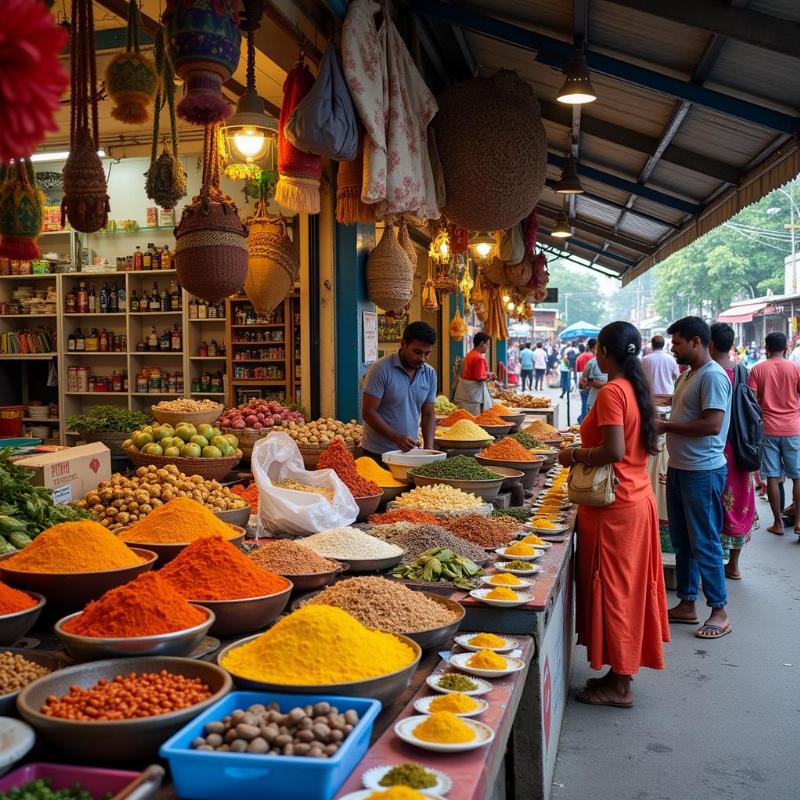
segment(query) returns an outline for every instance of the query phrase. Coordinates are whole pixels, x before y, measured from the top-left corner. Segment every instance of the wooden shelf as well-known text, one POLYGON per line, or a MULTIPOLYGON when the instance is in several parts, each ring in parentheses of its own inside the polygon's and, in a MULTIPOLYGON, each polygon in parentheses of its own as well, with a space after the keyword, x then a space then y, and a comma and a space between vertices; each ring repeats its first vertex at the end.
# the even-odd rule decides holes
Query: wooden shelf
POLYGON ((23 417, 21 421, 26 422, 39 423, 60 425, 60 420, 57 418, 53 418, 47 417, 43 418, 31 417, 23 417))
POLYGON ((183 357, 183 351, 132 351, 129 355, 136 356, 174 356, 183 357))
POLYGON ((260 329, 266 328, 270 329, 274 328, 276 329, 280 329, 285 327, 284 323, 263 324, 259 323, 260 324, 240 325, 230 325, 231 329, 260 329))
POLYGON ((196 392, 192 391, 194 392, 190 392, 190 395, 196 397, 217 397, 224 398, 225 392, 196 392))
POLYGON ((124 317, 128 314, 124 312, 98 312, 76 313, 69 312, 71 313, 64 312, 63 316, 68 318, 77 317, 104 317, 102 318, 111 317, 124 317))
POLYGON ((46 273, 42 274, 11 275, 0 275, 0 280, 7 280, 11 281, 14 280, 21 281, 47 279, 54 279, 57 277, 57 273, 46 273))
POLYGON ((226 321, 226 317, 218 317, 210 318, 189 318, 189 323, 205 323, 209 322, 214 323, 220 322, 223 323, 226 321))
POLYGON ((12 320, 38 318, 55 318, 58 316, 57 313, 47 313, 43 314, 23 314, 11 315, 13 314, 0 315, 0 319, 7 319, 12 320))
POLYGON ((196 356, 190 357, 190 361, 226 361, 228 356, 196 356))
POLYGON ((273 363, 277 363, 284 364, 286 359, 232 359, 232 364, 252 364, 273 363))
POLYGON ((0 354, 0 360, 20 360, 24 361, 31 360, 49 360, 57 356, 57 353, 49 353, 18 354, 0 354))
POLYGON ((127 398, 129 392, 116 392, 112 391, 106 392, 89 391, 85 392, 72 392, 66 391, 64 396, 89 396, 93 397, 97 396, 104 397, 114 397, 127 398))
POLYGON ((79 357, 110 356, 126 356, 130 353, 126 351, 68 351, 64 353, 64 357, 79 357))
POLYGON ((159 393, 147 392, 143 393, 135 392, 131 392, 130 395, 134 397, 177 397, 181 396, 176 393, 164 392, 159 393))
POLYGON ((161 311, 131 312, 128 316, 134 318, 141 317, 154 316, 177 315, 179 316, 183 314, 182 310, 170 310, 168 311, 161 311))
POLYGON ((285 379, 237 379, 235 378, 231 380, 231 384, 254 385, 278 385, 283 386, 287 383, 285 379))

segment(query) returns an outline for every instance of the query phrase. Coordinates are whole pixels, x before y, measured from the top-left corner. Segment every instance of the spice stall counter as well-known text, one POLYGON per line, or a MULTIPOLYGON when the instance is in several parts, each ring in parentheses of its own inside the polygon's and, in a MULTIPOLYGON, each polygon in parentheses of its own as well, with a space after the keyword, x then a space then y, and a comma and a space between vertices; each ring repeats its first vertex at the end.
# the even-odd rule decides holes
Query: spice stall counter
MULTIPOLYGON (((393 731, 395 722, 417 714, 413 704, 420 698, 432 694, 432 690, 425 684, 412 693, 399 714, 395 712, 395 705, 384 711, 373 729, 373 743, 368 752, 335 797, 340 799, 349 793, 363 788, 361 777, 366 770, 383 765, 415 762, 424 767, 443 771, 453 780, 453 788, 447 793, 448 800, 484 800, 505 796, 506 770, 506 753, 523 696, 534 647, 531 637, 519 637, 519 658, 525 661, 525 669, 501 679, 492 680, 492 691, 485 697, 490 707, 478 718, 495 732, 494 740, 486 747, 459 754, 432 753, 404 743, 393 731), (376 739, 375 734, 382 722, 384 730, 376 739)), ((447 669, 447 652, 443 658, 434 659, 435 671, 447 669)), ((418 674, 423 671, 430 675, 430 670, 421 666, 418 674)), ((531 795, 517 794, 520 799, 531 795)))

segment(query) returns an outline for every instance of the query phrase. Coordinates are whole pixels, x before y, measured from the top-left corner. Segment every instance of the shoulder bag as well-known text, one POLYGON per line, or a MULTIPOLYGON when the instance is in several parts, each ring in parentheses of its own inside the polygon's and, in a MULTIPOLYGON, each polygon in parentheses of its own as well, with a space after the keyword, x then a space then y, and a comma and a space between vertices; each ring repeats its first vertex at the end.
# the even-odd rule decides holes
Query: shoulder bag
POLYGON ((591 466, 581 463, 575 463, 570 469, 567 485, 569 501, 579 505, 598 507, 608 506, 615 501, 615 488, 618 482, 611 464, 596 466, 591 466))

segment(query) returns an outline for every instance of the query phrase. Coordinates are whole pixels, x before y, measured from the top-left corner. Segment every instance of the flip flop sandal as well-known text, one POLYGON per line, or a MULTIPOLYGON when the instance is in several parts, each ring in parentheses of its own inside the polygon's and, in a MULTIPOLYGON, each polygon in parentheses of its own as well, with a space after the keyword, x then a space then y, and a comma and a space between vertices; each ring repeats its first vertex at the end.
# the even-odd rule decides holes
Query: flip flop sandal
MULTIPOLYGON (((603 678, 588 678, 585 683, 584 688, 587 689, 593 689, 604 686, 605 682, 603 678)), ((633 682, 635 677, 631 676, 629 681, 633 682)))
POLYGON ((726 573, 725 572, 725 576, 727 579, 740 581, 741 580, 742 580, 741 574, 737 575, 733 575, 726 573))
POLYGON ((777 536, 783 536, 785 535, 783 530, 779 531, 772 530, 771 528, 767 528, 766 530, 770 533, 777 536))
POLYGON ((575 699, 579 702, 593 706, 602 706, 629 709, 634 706, 634 701, 630 701, 626 703, 613 700, 601 687, 597 687, 589 691, 581 691, 575 694, 575 699))
POLYGON ((700 620, 696 617, 693 619, 674 617, 668 614, 668 622, 671 623, 679 624, 696 625, 700 624, 700 620))
POLYGON ((732 632, 732 625, 729 623, 724 626, 725 627, 709 623, 704 623, 695 633, 695 637, 701 639, 718 639, 732 632), (713 635, 701 635, 700 631, 704 629, 714 631, 713 635))

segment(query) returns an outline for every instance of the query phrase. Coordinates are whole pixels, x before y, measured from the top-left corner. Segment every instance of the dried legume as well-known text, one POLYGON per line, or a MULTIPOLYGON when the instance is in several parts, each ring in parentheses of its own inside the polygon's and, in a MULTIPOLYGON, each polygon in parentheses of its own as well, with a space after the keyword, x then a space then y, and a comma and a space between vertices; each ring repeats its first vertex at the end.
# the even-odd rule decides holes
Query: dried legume
POLYGON ((52 669, 29 660, 19 654, 4 651, 0 653, 0 695, 6 694, 20 690, 32 681, 50 673, 52 669))
POLYGON ((337 562, 322 557, 308 548, 289 540, 281 539, 277 540, 261 540, 260 546, 248 552, 248 556, 257 564, 278 574, 291 576, 298 575, 315 574, 329 572, 337 568, 337 562))
POLYGON ((508 544, 514 537, 513 531, 518 524, 512 521, 510 526, 500 520, 473 514, 452 519, 442 522, 443 526, 456 536, 481 547, 494 549, 508 544))
POLYGON ((470 481, 479 480, 496 480, 502 478, 500 474, 491 471, 481 466, 474 457, 460 455, 443 460, 435 461, 409 471, 413 475, 418 475, 423 477, 470 481))
POLYGON ((457 554, 476 562, 484 561, 486 555, 482 548, 477 546, 454 534, 440 525, 421 525, 400 533, 391 539, 392 543, 406 550, 406 554, 403 559, 404 563, 411 561, 427 550, 434 548, 448 548, 457 554))
POLYGON ((303 546, 324 557, 343 561, 388 558, 403 554, 402 548, 371 536, 358 529, 350 527, 342 527, 323 531, 303 539, 303 546))

